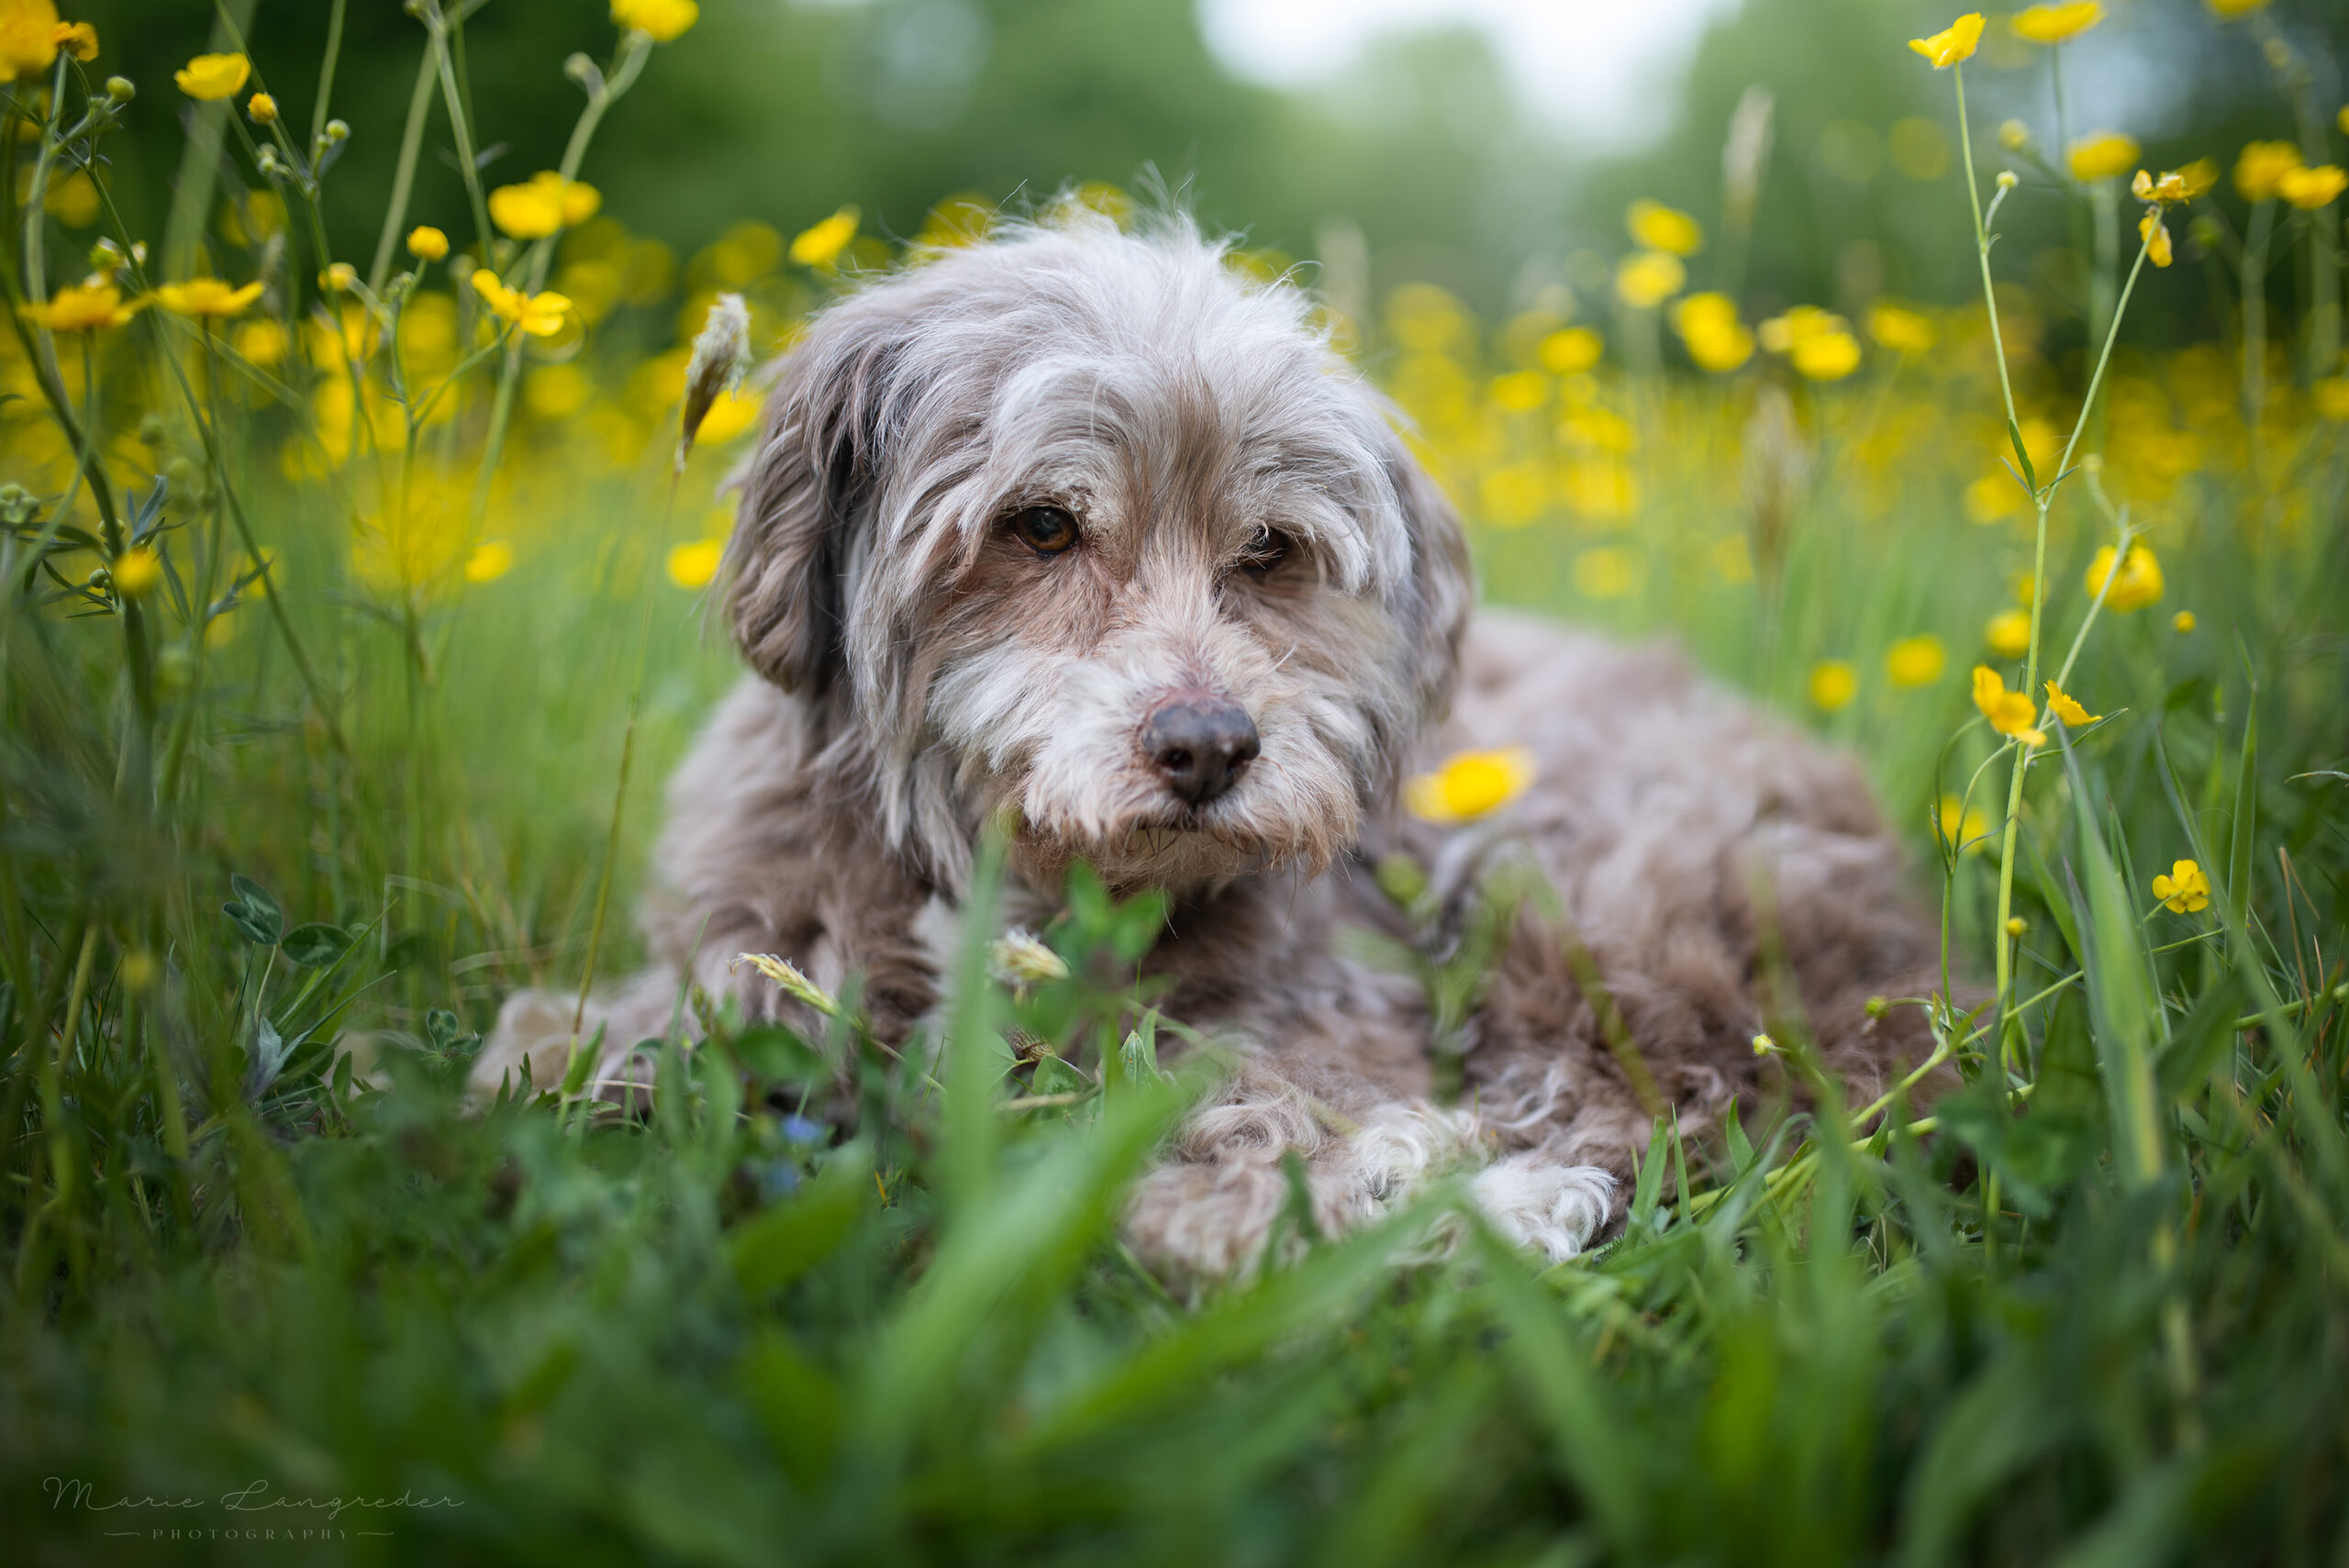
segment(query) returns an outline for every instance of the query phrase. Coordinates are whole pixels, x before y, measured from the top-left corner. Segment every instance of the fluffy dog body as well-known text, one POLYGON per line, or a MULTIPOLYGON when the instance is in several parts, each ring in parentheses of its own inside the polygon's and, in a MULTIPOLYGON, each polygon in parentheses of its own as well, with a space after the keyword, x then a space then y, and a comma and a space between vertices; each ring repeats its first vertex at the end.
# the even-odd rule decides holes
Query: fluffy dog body
MULTIPOLYGON (((1248 1042, 1248 1062, 1145 1180, 1127 1215, 1130 1240, 1168 1272, 1218 1274, 1251 1264, 1286 1197, 1282 1155, 1299 1153, 1325 1230, 1354 1224, 1441 1167, 1481 1164, 1474 1191, 1504 1230, 1563 1258, 1606 1223, 1661 1095, 1699 1131, 1741 1091, 1753 1103, 1768 976, 1788 973, 1831 1061, 1862 1082, 1923 1051, 1894 1020, 1867 1018, 1865 998, 1918 979, 1932 949, 1857 771, 1689 676, 1675 659, 1488 613, 1470 628, 1471 584, 1458 521, 1289 287, 1248 284, 1185 225, 1138 237, 1086 222, 954 251, 849 297, 817 318, 782 366, 728 551, 725 609, 752 673, 723 706, 676 776, 643 923, 656 966, 596 1007, 611 1053, 664 1027, 681 975, 761 1015, 788 1004, 728 962, 740 951, 778 952, 831 988, 855 973, 880 1033, 901 1038, 935 1001, 940 956, 985 823, 1000 811, 1014 822, 1012 920, 1041 924, 1080 856, 1118 890, 1164 889, 1171 916, 1145 968, 1172 981, 1168 1014, 1248 1042), (1413 854, 1455 916, 1496 854, 1529 856, 1558 895, 1560 918, 1519 921, 1468 1029, 1460 1104, 1432 1104, 1428 1009, 1409 981, 1350 962, 1335 935, 1350 922, 1417 940, 1366 868, 1396 848, 1413 854), (1513 808, 1454 832, 1402 821, 1393 806, 1403 773, 1457 748, 1529 745, 1539 782, 1513 808)), ((527 992, 510 1001, 476 1074, 487 1085, 529 1056, 541 1085, 562 1071, 570 1006, 527 992)))

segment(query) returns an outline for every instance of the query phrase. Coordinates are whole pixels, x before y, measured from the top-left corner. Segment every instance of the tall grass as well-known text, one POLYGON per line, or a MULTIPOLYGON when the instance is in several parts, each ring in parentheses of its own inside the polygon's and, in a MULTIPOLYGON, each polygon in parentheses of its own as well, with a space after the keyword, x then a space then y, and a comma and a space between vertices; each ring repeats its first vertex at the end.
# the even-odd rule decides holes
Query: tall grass
MULTIPOLYGON (((627 1111, 562 1095, 462 1110, 465 1063, 505 993, 629 961, 620 921, 592 948, 602 880, 625 908, 666 767, 732 667, 695 625, 716 478, 748 411, 721 402, 681 481, 672 477, 682 350, 718 289, 745 292, 765 340, 879 251, 846 214, 795 240, 746 224, 685 264, 602 216, 542 233, 489 180, 455 216, 389 210, 373 267, 338 278, 312 204, 337 146, 326 102, 309 140, 200 106, 231 151, 179 252, 145 256, 104 202, 108 92, 72 53, 11 84, 7 137, 41 198, 0 212, 12 311, 0 627, 0 1487, 16 1555, 52 1562, 295 1548, 358 1560, 1397 1562, 2336 1561, 2349 1547, 2339 1388, 2349 1385, 2349 1052, 2344 1052, 2343 424, 2327 207, 2262 195, 2243 214, 2221 192, 2192 206, 2241 330, 2230 350, 2114 350, 2107 380, 2045 354, 2051 306, 1998 285, 1986 306, 1742 317, 1685 304, 1703 238, 1642 216, 1621 278, 1489 328, 1425 286, 1336 323, 1412 417, 1424 456, 1469 512, 1490 597, 1682 640, 1706 666, 1863 751, 1947 922, 1951 993, 1924 1004, 1964 1084, 1931 1106, 1842 1104, 1689 1148, 1659 1125, 1620 1239, 1553 1270, 1496 1242, 1449 1184, 1361 1234, 1319 1238, 1301 1207, 1263 1273, 1179 1301, 1117 1244, 1119 1195, 1217 1068, 1102 976, 1146 947, 1155 914, 1075 884, 1048 962, 1014 987, 971 951, 922 1049, 893 1055, 859 1027, 852 987, 820 1039, 715 1014, 662 1045, 650 1102, 627 1111), (96 265, 124 302, 209 271, 264 285, 239 313, 206 318, 156 303, 117 325, 72 329, 58 285, 96 265), (565 305, 543 338, 500 316, 472 265, 565 305), (1975 649, 2032 711, 1997 729, 1965 693, 1975 649), (2305 336, 2268 311, 2268 268, 2295 280, 2305 336), (2103 717, 2056 724, 2033 670, 2103 717), (402 238, 441 218, 461 257, 402 238), (2102 547, 2158 564, 2098 573, 2102 547)), ((479 144, 460 78, 466 6, 428 5, 424 105, 479 144)), ((640 31, 581 77, 589 105, 562 177, 591 171, 595 119, 653 54, 640 31)), ((2021 150, 2021 200, 2119 203, 2021 150)))

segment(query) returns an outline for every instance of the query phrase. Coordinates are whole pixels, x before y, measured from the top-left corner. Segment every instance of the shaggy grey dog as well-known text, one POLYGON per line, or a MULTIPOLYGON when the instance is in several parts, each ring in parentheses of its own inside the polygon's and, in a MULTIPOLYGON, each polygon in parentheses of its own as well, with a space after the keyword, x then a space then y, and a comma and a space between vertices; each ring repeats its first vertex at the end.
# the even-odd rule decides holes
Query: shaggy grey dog
MULTIPOLYGON (((615 1079, 629 1042, 662 1031, 681 976, 761 1016, 794 1006, 732 958, 774 952, 831 988, 856 973, 883 1038, 902 1038, 930 1006, 983 826, 1001 810, 1013 821, 1011 923, 1048 920, 1079 856, 1117 890, 1163 889, 1172 913, 1146 970, 1169 980, 1168 1015, 1245 1042, 1245 1062, 1143 1180, 1126 1216, 1130 1244, 1170 1275, 1213 1276, 1252 1266, 1288 1195, 1283 1155, 1297 1152, 1325 1231, 1357 1224, 1440 1169, 1474 1168, 1473 1193, 1503 1232, 1563 1259, 1602 1230, 1661 1107, 1695 1133, 1769 1088, 1751 1041, 1766 1019, 1800 1013, 1831 1064, 1864 1087, 1925 1052, 1907 1010, 1872 1018, 1869 996, 1924 986, 1931 931, 1903 895, 1899 855, 1854 767, 1690 675, 1675 658, 1487 612, 1478 616, 1459 520, 1395 434, 1388 407, 1330 347, 1297 289, 1250 281, 1179 218, 1133 235, 1085 217, 937 255, 848 296, 815 318, 780 367, 725 561, 724 614, 751 668, 676 774, 643 925, 656 967, 591 1008, 615 1079), (1347 923, 1431 944, 1453 940, 1487 867, 1514 855, 1555 891, 1515 920, 1465 1031, 1457 1103, 1434 1101, 1428 1007, 1411 982, 1349 958, 1347 923), (1401 818, 1400 779, 1458 748, 1529 746, 1539 782, 1506 811, 1452 833, 1401 818), (1376 887, 1369 867, 1398 850, 1432 873, 1416 923, 1376 887)), ((540 1086, 562 1075, 573 1004, 527 991, 509 1001, 475 1077, 485 1087, 529 1062, 540 1086)))

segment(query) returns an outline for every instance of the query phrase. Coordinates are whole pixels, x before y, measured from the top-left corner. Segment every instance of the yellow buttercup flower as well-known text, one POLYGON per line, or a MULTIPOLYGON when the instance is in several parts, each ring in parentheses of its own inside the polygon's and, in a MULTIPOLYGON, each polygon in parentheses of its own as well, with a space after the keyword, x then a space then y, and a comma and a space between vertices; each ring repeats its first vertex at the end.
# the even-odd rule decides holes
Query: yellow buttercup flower
POLYGON ((2175 862, 2169 874, 2156 874, 2150 883, 2154 895, 2174 913, 2195 913, 2207 908, 2210 902, 2210 884, 2206 874, 2195 861, 2182 859, 2175 862))
POLYGON ((243 53, 199 55, 190 60, 187 65, 174 73, 174 81, 184 95, 199 101, 216 101, 230 98, 243 88, 250 74, 250 63, 243 53))
POLYGON ((1600 334, 1589 328, 1575 327, 1552 333, 1541 340, 1536 352, 1544 369, 1558 376, 1573 375, 1590 369, 1604 354, 1604 340, 1600 334))
POLYGON ((1911 50, 1929 60, 1937 70, 1956 65, 1972 57, 1977 48, 1984 26, 1984 18, 1980 13, 1969 13, 1960 17, 1947 28, 1928 38, 1909 40, 1911 50))
POLYGON ((1627 213, 1627 228, 1632 239, 1642 247, 1684 257, 1693 254, 1702 246, 1702 229, 1689 214, 1644 199, 1632 202, 1627 213))
POLYGON ((860 218, 860 208, 851 205, 842 206, 830 216, 796 235, 788 248, 789 260, 802 266, 822 269, 831 267, 856 234, 860 218))
POLYGON ((499 187, 489 194, 487 204, 492 222, 508 237, 524 241, 542 238, 584 222, 600 208, 601 197, 595 188, 581 182, 567 181, 556 171, 540 171, 525 183, 499 187))
POLYGON ((413 256, 427 262, 437 261, 446 257, 450 249, 450 240, 444 231, 430 226, 418 226, 410 232, 406 239, 406 248, 413 256))
POLYGON ((125 325, 147 302, 140 300, 125 303, 116 286, 99 284, 62 287, 43 305, 19 306, 19 312, 27 318, 54 333, 94 331, 125 325))
POLYGON ((1799 339, 1788 355, 1797 371, 1809 380, 1825 382, 1839 380, 1852 373, 1861 362, 1862 351, 1858 340, 1847 331, 1840 329, 1799 339))
POLYGON ((2082 705, 2063 691, 2054 680, 2045 681, 2049 710, 2067 727, 2077 728, 2099 721, 2103 716, 2088 714, 2082 705))
POLYGON ((1740 322, 1736 306, 1724 294, 1709 292, 1687 296, 1675 306, 1672 318, 1694 361, 1708 372, 1721 373, 1740 368, 1754 351, 1754 336, 1740 322))
POLYGON ((1999 611, 1991 617, 1985 628, 1985 642, 1994 652, 2004 658, 2019 659, 2028 652, 2030 639, 2030 617, 2027 610, 2009 608, 1999 611))
POLYGON ((249 98, 246 107, 248 117, 256 124, 265 126, 273 123, 278 117, 277 106, 273 96, 266 93, 257 92, 249 98))
POLYGON ((722 560, 723 545, 719 540, 705 539, 676 546, 668 553, 665 563, 666 573, 676 586, 689 590, 697 590, 707 585, 715 576, 722 560))
POLYGON ((2034 728, 2036 710, 2027 694, 2008 691, 1999 673, 1988 665, 1976 665, 1972 677, 1972 695, 1976 706, 1997 731, 2037 745, 2044 741, 2044 735, 2034 728))
POLYGON ((1667 250, 1650 250, 1634 252, 1619 265, 1614 282, 1619 298, 1637 308, 1654 309, 1686 286, 1686 268, 1678 258, 1667 250))
POLYGON ((1891 645, 1886 655, 1887 674, 1896 687, 1909 689, 1923 686, 1939 679, 1946 668, 1946 651, 1940 639, 1930 633, 1899 639, 1891 645))
POLYGON ((2096 27, 2105 17, 2104 7, 2095 0, 2072 0, 2068 3, 2035 5, 2015 15, 2010 20, 2010 30, 2018 37, 2032 42, 2052 45, 2066 41, 2096 27))
POLYGON ((51 0, 0 0, 0 82, 11 82, 22 77, 38 77, 51 68, 60 47, 59 35, 63 28, 51 0))
POLYGON ((2117 131, 2100 131, 2074 142, 2067 154, 2067 164, 2074 178, 2085 183, 2126 173, 2137 163, 2141 150, 2137 139, 2117 131))
POLYGON ((1839 660, 1822 661, 1814 666, 1809 676, 1809 694, 1813 703, 1824 711, 1832 712, 1848 706, 1856 695, 1858 687, 1857 671, 1850 662, 1839 660))
POLYGON ((350 262, 334 262, 319 273, 319 286, 325 291, 336 293, 348 292, 355 288, 358 279, 355 267, 350 262))
POLYGON ((510 544, 503 540, 487 540, 475 545, 465 560, 462 573, 467 582, 484 584, 503 576, 511 569, 515 554, 510 544))
POLYGON ((199 277, 182 284, 159 285, 154 291, 154 298, 165 308, 176 314, 202 318, 227 318, 241 314, 262 292, 263 284, 259 279, 237 288, 213 277, 199 277))
POLYGON ((94 27, 86 22, 66 24, 60 22, 54 29, 54 38, 59 50, 85 63, 95 60, 99 52, 99 42, 94 27))
POLYGON ((2150 209, 2140 219, 2140 232, 2148 257, 2157 268, 2165 268, 2172 264, 2174 252, 2171 237, 2160 217, 2158 209, 2150 209))
POLYGON ((1937 833, 1950 847, 1966 854, 1979 854, 1987 848, 1990 827, 1987 813, 1978 806, 1966 806, 1955 793, 1943 793, 1933 813, 1933 826, 1937 833))
POLYGON ((1924 315, 1879 301, 1869 312, 1867 326, 1869 336, 1881 347, 1894 353, 1920 353, 1930 351, 1937 342, 1937 331, 1932 321, 1924 315))
POLYGON ((645 32, 657 42, 672 41, 694 26, 699 14, 696 0, 611 0, 611 20, 620 28, 645 32))
POLYGON ((2112 583, 2104 601, 2107 607, 2120 613, 2129 613, 2158 601, 2165 590, 2165 581, 2157 560, 2150 547, 2132 544, 2115 574, 2116 550, 2111 546, 2101 547, 2094 558, 2084 579, 2087 592, 2093 595, 2102 590, 2109 576, 2112 583))
POLYGON ((2246 16, 2262 9, 2268 4, 2268 0, 2206 0, 2206 4, 2212 12, 2222 19, 2232 19, 2246 16))
POLYGON ((161 558, 155 550, 145 546, 135 546, 114 559, 110 570, 114 587, 120 595, 127 598, 141 597, 160 582, 162 574, 161 558))
POLYGON ((570 298, 550 290, 534 295, 507 286, 488 269, 476 269, 470 281, 473 289, 494 313, 512 323, 526 334, 544 338, 556 335, 573 306, 570 298))
POLYGON ((2337 166, 2328 164, 2285 171, 2277 180, 2277 195, 2297 208, 2312 211, 2327 206, 2349 186, 2349 173, 2337 166))
POLYGON ((1496 750, 1462 751, 1446 760, 1435 772, 1414 776, 1406 784, 1406 802, 1412 814, 1432 823, 1450 825, 1475 821, 1490 814, 1522 795, 1536 777, 1537 768, 1531 748, 1518 746, 1496 750))
POLYGON ((2246 199, 2254 202, 2274 198, 2284 174, 2303 166, 2299 147, 2288 141, 2271 140, 2248 142, 2241 150, 2232 173, 2237 191, 2246 199))

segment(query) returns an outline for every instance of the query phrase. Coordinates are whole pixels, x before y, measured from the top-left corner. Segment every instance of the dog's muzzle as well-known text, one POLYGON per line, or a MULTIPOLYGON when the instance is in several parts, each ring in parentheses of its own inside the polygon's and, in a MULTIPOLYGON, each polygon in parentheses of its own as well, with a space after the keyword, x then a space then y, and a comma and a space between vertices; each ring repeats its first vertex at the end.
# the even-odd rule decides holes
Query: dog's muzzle
POLYGON ((1228 696, 1194 691, 1174 694, 1154 706, 1143 718, 1140 743, 1152 768, 1175 795, 1194 806, 1204 805, 1230 790, 1260 751, 1259 735, 1247 710, 1228 696))

